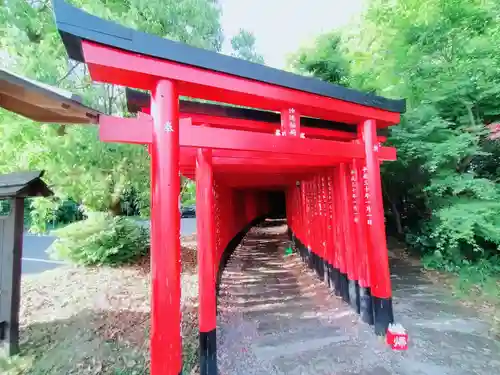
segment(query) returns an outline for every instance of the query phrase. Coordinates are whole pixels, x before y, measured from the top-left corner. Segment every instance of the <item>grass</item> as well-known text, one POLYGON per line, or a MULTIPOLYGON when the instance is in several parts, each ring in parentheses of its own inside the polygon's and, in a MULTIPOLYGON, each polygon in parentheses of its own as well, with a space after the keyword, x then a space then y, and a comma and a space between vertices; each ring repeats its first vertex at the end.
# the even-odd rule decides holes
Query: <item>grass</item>
POLYGON ((455 272, 443 270, 438 258, 427 256, 420 259, 416 253, 412 252, 401 242, 393 238, 389 238, 388 244, 393 257, 394 256, 421 267, 430 280, 436 284, 444 286, 450 291, 452 296, 458 300, 461 304, 477 311, 483 319, 491 323, 491 332, 500 339, 500 262, 498 259, 486 260, 481 261, 475 264, 465 264, 459 268, 454 267, 455 272))
POLYGON ((480 273, 474 268, 467 267, 460 270, 458 274, 452 275, 448 284, 456 297, 460 299, 462 303, 476 309, 492 323, 492 329, 497 335, 500 334, 500 275, 485 275, 480 273))
POLYGON ((498 264, 498 259, 488 260, 482 260, 476 263, 466 264, 455 268, 454 272, 445 271, 440 268, 438 263, 424 259, 424 265, 432 279, 446 286, 451 290, 453 295, 463 304, 476 310, 492 324, 492 332, 500 336, 500 267, 498 264))

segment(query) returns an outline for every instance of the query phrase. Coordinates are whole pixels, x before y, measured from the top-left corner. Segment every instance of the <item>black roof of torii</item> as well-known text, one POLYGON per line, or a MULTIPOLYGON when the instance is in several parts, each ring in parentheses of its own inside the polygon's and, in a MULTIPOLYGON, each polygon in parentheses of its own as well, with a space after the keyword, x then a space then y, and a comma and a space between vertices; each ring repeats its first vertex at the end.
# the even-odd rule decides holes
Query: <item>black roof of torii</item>
POLYGON ((406 108, 406 101, 389 99, 379 96, 358 91, 322 81, 318 79, 299 75, 203 49, 194 47, 154 35, 134 30, 92 15, 67 3, 63 0, 53 0, 56 24, 70 58, 84 63, 81 41, 86 40, 131 52, 227 74, 332 98, 393 112, 404 113, 406 108))

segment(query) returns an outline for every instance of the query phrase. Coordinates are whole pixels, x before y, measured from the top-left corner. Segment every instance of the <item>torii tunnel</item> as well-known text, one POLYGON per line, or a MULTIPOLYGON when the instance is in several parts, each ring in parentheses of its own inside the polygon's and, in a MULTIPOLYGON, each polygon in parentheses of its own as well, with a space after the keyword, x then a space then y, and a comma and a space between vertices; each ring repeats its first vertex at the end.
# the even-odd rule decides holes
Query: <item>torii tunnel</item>
POLYGON ((383 335, 393 319, 390 281, 380 176, 380 162, 396 159, 396 149, 382 146, 384 129, 399 122, 401 113, 405 111, 405 101, 387 99, 215 53, 129 29, 86 13, 60 0, 54 0, 54 10, 58 29, 70 58, 86 64, 93 81, 119 85, 148 92, 128 90, 129 108, 138 113, 134 119, 100 115, 98 121, 101 141, 147 145, 151 156, 151 261, 152 285, 151 330, 151 375, 179 375, 182 370, 180 255, 180 215, 179 211, 180 173, 197 181, 197 227, 199 290, 200 369, 202 375, 217 374, 216 347, 217 284, 228 256, 251 226, 276 211, 285 211, 290 235, 295 248, 331 290, 352 306, 367 324, 373 324, 376 335, 383 335), (210 104, 181 100, 180 96, 219 102, 227 105, 210 104))

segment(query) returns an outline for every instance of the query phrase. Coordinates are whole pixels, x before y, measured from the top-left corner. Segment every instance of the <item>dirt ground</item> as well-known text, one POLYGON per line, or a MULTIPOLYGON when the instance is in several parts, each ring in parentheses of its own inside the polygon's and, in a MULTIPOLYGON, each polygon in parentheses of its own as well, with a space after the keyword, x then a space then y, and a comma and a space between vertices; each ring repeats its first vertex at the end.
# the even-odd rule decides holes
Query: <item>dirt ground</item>
MULTIPOLYGON (((118 268, 87 268, 66 266, 35 275, 28 275, 22 278, 22 298, 20 316, 21 355, 6 361, 0 361, 0 373, 7 375, 53 375, 67 374, 118 375, 147 374, 149 357, 149 323, 150 303, 149 260, 145 259, 140 265, 118 268)), ((196 265, 195 236, 182 238, 182 261, 183 265, 182 286, 184 350, 185 373, 189 374, 197 362, 197 304, 198 287, 196 265)))
POLYGON ((349 374, 368 375, 443 375, 500 374, 500 344, 496 335, 490 329, 492 325, 473 310, 461 305, 442 285, 436 285, 421 271, 421 267, 405 260, 391 258, 391 276, 394 293, 393 297, 395 318, 409 331, 409 350, 405 352, 392 351, 381 339, 375 336, 371 327, 360 321, 356 313, 337 297, 303 264, 298 255, 285 256, 285 249, 288 245, 285 226, 279 227, 253 228, 231 259, 222 280, 222 294, 219 302, 220 314, 218 325, 218 362, 221 375, 265 375, 276 374, 299 375, 345 375, 349 374))

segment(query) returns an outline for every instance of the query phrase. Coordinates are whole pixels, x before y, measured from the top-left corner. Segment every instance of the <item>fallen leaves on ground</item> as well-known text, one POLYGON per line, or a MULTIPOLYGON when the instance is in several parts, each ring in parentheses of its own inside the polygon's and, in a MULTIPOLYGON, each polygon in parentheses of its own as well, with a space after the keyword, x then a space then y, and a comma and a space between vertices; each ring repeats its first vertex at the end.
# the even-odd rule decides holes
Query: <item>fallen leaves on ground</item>
MULTIPOLYGON (((98 267, 90 268, 67 266, 48 271, 41 274, 24 276, 22 282, 22 300, 20 314, 22 355, 0 363, 0 373, 10 375, 27 374, 130 375, 149 374, 150 284, 149 274, 150 268, 149 259, 143 259, 136 265, 119 268, 98 267)), ((196 271, 196 240, 193 235, 182 239, 182 257, 183 271, 181 276, 182 294, 182 325, 185 373, 194 373, 198 360, 198 338, 197 309, 198 281, 196 271)))

